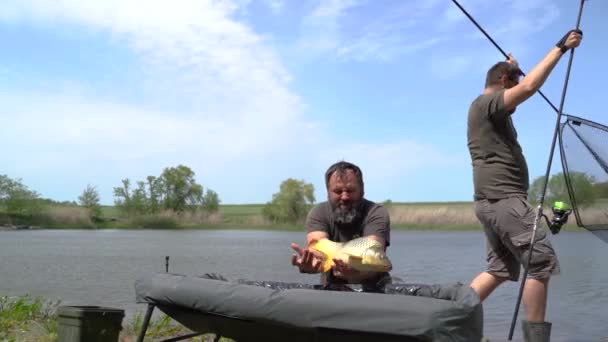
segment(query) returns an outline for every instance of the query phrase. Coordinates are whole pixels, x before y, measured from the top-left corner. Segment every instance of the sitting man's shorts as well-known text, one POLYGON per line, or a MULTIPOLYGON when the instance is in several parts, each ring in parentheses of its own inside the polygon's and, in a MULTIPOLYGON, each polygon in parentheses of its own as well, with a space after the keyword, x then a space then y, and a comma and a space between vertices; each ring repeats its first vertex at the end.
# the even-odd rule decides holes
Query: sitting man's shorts
MULTIPOLYGON (((497 277, 506 278, 516 282, 519 278, 521 265, 525 265, 528 258, 528 252, 533 231, 536 212, 523 196, 519 196, 496 200, 480 200, 475 202, 475 214, 483 225, 487 240, 487 257, 488 267, 487 272, 497 277)), ((558 260, 545 229, 539 224, 536 232, 534 246, 528 272, 528 277, 536 279, 543 279, 560 273, 560 268, 558 260)))

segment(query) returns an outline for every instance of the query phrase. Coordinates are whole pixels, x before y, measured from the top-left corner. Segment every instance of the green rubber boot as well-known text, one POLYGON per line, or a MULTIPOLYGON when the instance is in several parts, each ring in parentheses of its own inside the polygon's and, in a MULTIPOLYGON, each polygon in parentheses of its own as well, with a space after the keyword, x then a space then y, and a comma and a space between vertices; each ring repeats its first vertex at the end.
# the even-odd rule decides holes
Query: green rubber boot
POLYGON ((550 342, 550 336, 552 323, 548 322, 530 322, 523 320, 522 323, 522 328, 524 340, 526 342, 550 342))

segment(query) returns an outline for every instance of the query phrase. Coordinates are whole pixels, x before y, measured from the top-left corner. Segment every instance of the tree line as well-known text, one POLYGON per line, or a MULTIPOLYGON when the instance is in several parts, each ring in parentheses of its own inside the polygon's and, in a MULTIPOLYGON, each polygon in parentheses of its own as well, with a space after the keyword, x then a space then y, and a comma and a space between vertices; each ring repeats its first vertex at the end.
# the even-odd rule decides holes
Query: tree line
MULTIPOLYGON (((198 211, 213 213, 218 211, 221 201, 219 195, 214 190, 206 189, 196 181, 195 173, 189 166, 180 165, 164 168, 158 176, 147 176, 145 180, 132 181, 127 178, 121 180, 121 184, 113 188, 114 205, 123 216, 130 217, 145 215, 153 215, 167 211, 178 214, 198 211)), ((50 205, 79 206, 85 208, 93 221, 103 221, 99 192, 95 186, 88 184, 75 201, 59 202, 43 198, 35 191, 30 189, 19 179, 12 179, 5 175, 0 175, 0 216, 28 218, 41 213, 50 205)), ((278 191, 272 195, 271 200, 265 203, 262 209, 262 216, 273 223, 286 224, 301 224, 310 209, 316 202, 314 185, 303 180, 288 178, 280 183, 278 191)), ((583 207, 594 205, 598 199, 608 199, 608 181, 599 182, 594 177, 582 172, 569 172, 569 179, 575 193, 575 199, 578 206, 583 207)), ((564 174, 560 172, 550 177, 545 198, 545 204, 550 205, 555 201, 570 202, 564 174)), ((528 199, 533 203, 538 203, 541 197, 545 176, 535 178, 530 186, 528 199)), ((387 199, 386 204, 393 203, 387 199)))
POLYGON ((114 204, 127 216, 147 214, 155 214, 164 210, 180 213, 187 211, 202 210, 208 212, 215 212, 219 210, 220 199, 218 194, 210 189, 204 190, 202 185, 195 180, 195 172, 190 168, 183 165, 165 168, 159 176, 148 176, 145 181, 137 181, 133 186, 129 179, 123 179, 121 186, 112 188, 115 199, 114 204))
MULTIPOLYGON (((170 211, 178 214, 188 211, 202 211, 210 213, 218 211, 221 200, 216 192, 210 189, 205 189, 195 180, 195 173, 190 167, 183 165, 164 168, 161 174, 157 176, 148 176, 145 181, 137 181, 133 183, 127 178, 121 180, 121 185, 113 188, 114 204, 124 216, 131 217, 138 215, 156 214, 162 211, 170 211)), ((68 201, 60 202, 41 197, 39 193, 30 189, 19 179, 13 179, 5 175, 0 175, 0 214, 9 217, 26 219, 43 213, 49 205, 78 206, 85 208, 93 221, 102 221, 103 217, 100 201, 100 195, 97 187, 89 184, 78 197, 78 201, 68 201)))

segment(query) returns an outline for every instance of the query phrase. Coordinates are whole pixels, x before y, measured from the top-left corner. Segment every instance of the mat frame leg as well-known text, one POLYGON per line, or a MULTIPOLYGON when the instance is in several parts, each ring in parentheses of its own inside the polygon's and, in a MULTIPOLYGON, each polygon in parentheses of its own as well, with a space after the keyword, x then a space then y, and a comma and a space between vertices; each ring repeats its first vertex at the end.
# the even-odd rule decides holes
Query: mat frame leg
POLYGON ((148 304, 147 310, 145 316, 142 326, 136 341, 139 342, 143 342, 144 337, 146 333, 155 305, 153 304, 148 304))
MULTIPOLYGON (((144 319, 141 329, 137 338, 137 342, 143 342, 146 333, 151 319, 152 314, 156 306, 153 304, 148 304, 148 305, 144 319)), ((163 342, 174 342, 183 340, 198 336, 205 334, 204 332, 195 332, 192 333, 167 339, 160 341, 163 342)), ((219 342, 222 335, 216 334, 214 338, 214 342, 219 342)))

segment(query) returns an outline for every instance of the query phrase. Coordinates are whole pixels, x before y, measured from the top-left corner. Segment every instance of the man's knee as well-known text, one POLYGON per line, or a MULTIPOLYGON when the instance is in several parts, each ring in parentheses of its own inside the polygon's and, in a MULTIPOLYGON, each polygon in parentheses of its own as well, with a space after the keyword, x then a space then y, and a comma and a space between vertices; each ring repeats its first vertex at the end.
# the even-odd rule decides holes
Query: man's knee
POLYGON ((532 256, 530 263, 528 272, 528 276, 533 279, 543 282, 548 282, 551 276, 555 276, 560 274, 560 266, 557 257, 554 253, 548 252, 539 251, 535 251, 532 256))
POLYGON ((552 276, 560 274, 560 268, 559 261, 546 232, 541 230, 537 232, 531 256, 530 253, 530 244, 532 232, 527 232, 511 238, 511 240, 517 251, 519 261, 521 262, 522 266, 528 266, 528 277, 534 279, 542 280, 543 279, 548 279, 552 276))

